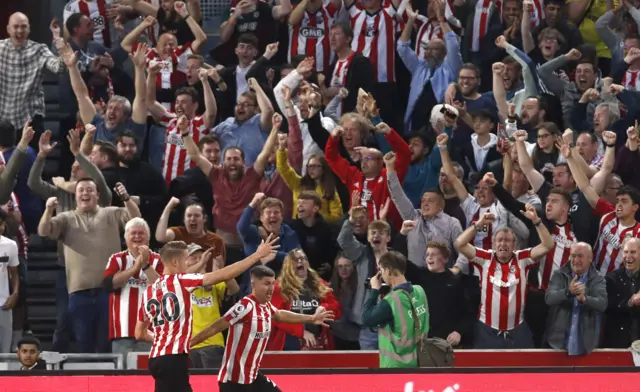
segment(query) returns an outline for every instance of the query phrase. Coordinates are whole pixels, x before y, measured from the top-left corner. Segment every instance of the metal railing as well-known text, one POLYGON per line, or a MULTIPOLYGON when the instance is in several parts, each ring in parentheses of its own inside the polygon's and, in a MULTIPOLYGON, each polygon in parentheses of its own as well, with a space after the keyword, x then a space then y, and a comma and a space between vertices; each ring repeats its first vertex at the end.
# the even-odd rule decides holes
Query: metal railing
MULTIPOLYGON (((122 354, 63 354, 56 352, 45 351, 41 353, 41 357, 47 364, 47 370, 75 370, 82 369, 115 370, 120 370, 124 369, 124 359, 122 354)), ((0 354, 0 370, 19 370, 21 366, 17 358, 17 354, 0 354)))

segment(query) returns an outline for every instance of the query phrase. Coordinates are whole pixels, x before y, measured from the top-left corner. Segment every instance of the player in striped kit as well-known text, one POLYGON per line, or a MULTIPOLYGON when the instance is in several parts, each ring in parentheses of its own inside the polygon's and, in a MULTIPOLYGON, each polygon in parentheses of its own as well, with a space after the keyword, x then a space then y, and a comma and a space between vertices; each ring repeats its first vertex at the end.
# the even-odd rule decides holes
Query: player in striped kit
POLYGON ((491 224, 495 217, 487 211, 477 222, 473 222, 456 240, 456 249, 480 270, 481 304, 479 312, 479 321, 475 326, 474 348, 485 349, 520 348, 533 348, 532 334, 524 318, 526 295, 527 275, 538 259, 554 248, 553 238, 537 214, 535 208, 527 203, 526 210, 521 212, 535 226, 542 243, 532 248, 516 250, 517 242, 514 232, 506 227, 496 232, 492 250, 486 250, 473 246, 471 243, 477 231, 483 227, 491 224))
POLYGON ((324 72, 329 70, 329 65, 333 62, 334 54, 329 45, 329 32, 341 8, 342 1, 338 0, 333 0, 323 5, 323 0, 303 0, 295 6, 288 19, 289 27, 289 43, 288 60, 290 63, 293 56, 304 55, 315 59, 315 70, 318 72, 324 72))
MULTIPOLYGON (((598 237, 594 250, 594 263, 600 274, 604 275, 619 268, 622 262, 622 249, 624 240, 628 237, 640 238, 640 222, 636 222, 635 215, 640 205, 640 193, 632 187, 624 186, 616 192, 616 206, 611 204, 599 196, 590 183, 587 177, 581 169, 573 156, 570 147, 565 144, 562 149, 562 154, 567 156, 567 161, 577 185, 593 209, 594 213, 600 217, 598 237)), ((607 149, 616 149, 616 134, 607 130, 603 135, 603 139, 607 149)))
POLYGON ((191 342, 191 347, 218 333, 230 328, 227 339, 223 363, 218 378, 220 392, 240 392, 244 391, 259 392, 274 392, 281 391, 274 382, 259 372, 260 364, 270 336, 272 321, 295 324, 306 323, 327 326, 326 322, 333 321, 333 313, 322 307, 318 307, 314 315, 305 315, 275 308, 270 301, 272 297, 275 285, 275 272, 266 266, 256 266, 251 271, 252 293, 241 300, 222 317, 193 338, 191 342))
POLYGON ((135 329, 135 339, 153 343, 149 356, 149 369, 155 380, 155 392, 192 392, 189 382, 189 357, 192 328, 191 293, 196 287, 209 286, 235 278, 259 261, 265 263, 274 259, 278 246, 273 244, 279 239, 270 235, 266 240, 262 241, 256 252, 243 260, 221 269, 207 274, 193 274, 187 273, 186 261, 188 257, 187 244, 181 241, 170 241, 159 251, 163 267, 163 274, 151 285, 145 291, 139 308, 138 319, 135 329), (151 325, 153 333, 147 330, 151 325))

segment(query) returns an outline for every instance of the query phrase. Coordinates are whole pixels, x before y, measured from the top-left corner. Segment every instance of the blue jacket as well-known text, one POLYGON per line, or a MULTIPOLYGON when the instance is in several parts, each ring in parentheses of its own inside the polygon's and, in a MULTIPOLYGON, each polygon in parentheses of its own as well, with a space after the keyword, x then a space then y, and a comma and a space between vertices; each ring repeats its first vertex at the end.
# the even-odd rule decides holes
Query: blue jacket
MULTIPOLYGON (((460 54, 460 46, 458 42, 457 35, 453 32, 449 32, 444 35, 444 39, 447 51, 444 61, 434 69, 431 69, 424 59, 418 57, 416 53, 410 48, 411 42, 398 40, 397 45, 397 51, 401 59, 412 76, 408 102, 404 118, 405 134, 411 132, 411 116, 426 84, 430 80, 434 96, 438 103, 444 101, 444 94, 450 82, 456 81, 460 69, 462 65, 462 58, 460 54)), ((425 108, 419 108, 419 110, 425 110, 425 108)))
MULTIPOLYGON (((257 249, 262 239, 258 232, 258 226, 252 223, 255 215, 256 209, 248 205, 244 210, 237 224, 237 229, 244 246, 244 252, 246 256, 253 254, 257 249)), ((283 223, 280 230, 278 245, 280 245, 275 260, 271 261, 267 266, 274 270, 277 276, 281 270, 284 259, 288 252, 297 248, 301 248, 297 235, 293 229, 287 225, 283 223)), ((248 270, 243 275, 241 282, 241 289, 247 294, 250 290, 250 271, 248 270)))

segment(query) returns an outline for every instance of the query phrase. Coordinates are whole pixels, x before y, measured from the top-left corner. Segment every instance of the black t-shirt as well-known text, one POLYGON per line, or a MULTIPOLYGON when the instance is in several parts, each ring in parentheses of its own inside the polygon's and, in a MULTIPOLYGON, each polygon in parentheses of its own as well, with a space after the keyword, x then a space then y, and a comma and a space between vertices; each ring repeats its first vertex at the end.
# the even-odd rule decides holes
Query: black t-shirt
POLYGON ((159 8, 157 12, 156 18, 160 27, 160 34, 169 32, 175 35, 179 45, 183 45, 187 43, 195 40, 195 37, 191 31, 185 20, 173 13, 167 14, 163 8, 159 8))
MULTIPOLYGON (((572 197, 573 203, 570 209, 570 216, 574 233, 578 241, 593 244, 597 237, 600 217, 596 214, 594 214, 588 201, 584 195, 580 190, 577 189, 572 192, 572 197)), ((537 193, 541 200, 543 205, 545 205, 550 191, 553 187, 552 183, 546 182, 540 187, 537 193)))
MULTIPOLYGON (((308 288, 304 288, 298 298, 292 301, 291 308, 291 312, 308 315, 313 315, 318 307, 319 307, 320 301, 308 288)), ((316 325, 309 324, 305 324, 305 330, 310 332, 319 337, 321 331, 321 327, 316 325)))
POLYGON ((263 53, 267 45, 273 42, 278 37, 277 28, 277 24, 273 17, 272 10, 272 6, 266 3, 260 1, 256 4, 256 8, 254 11, 243 14, 237 19, 234 34, 234 40, 236 43, 239 36, 244 33, 252 33, 257 37, 259 42, 258 49, 258 53, 263 53))

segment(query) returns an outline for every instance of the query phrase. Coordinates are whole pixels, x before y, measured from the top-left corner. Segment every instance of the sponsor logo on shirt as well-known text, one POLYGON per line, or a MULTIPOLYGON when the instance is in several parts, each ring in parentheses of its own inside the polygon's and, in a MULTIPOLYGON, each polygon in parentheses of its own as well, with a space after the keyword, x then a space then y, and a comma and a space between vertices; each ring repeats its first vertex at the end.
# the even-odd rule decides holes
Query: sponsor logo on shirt
POLYGON ((208 296, 199 298, 194 294, 192 294, 192 301, 195 306, 200 307, 212 307, 214 304, 213 298, 212 296, 208 296))
POLYGON ((303 37, 312 38, 322 38, 324 35, 324 29, 320 28, 317 28, 305 27, 301 29, 300 28, 300 33, 303 37))
POLYGON ((166 143, 175 145, 181 148, 184 147, 184 144, 181 136, 176 133, 169 133, 166 137, 165 143, 166 141, 166 143))
POLYGON ((571 240, 566 237, 557 234, 552 236, 553 239, 556 244, 561 245, 565 248, 569 248, 573 246, 576 242, 572 240, 571 240))
MULTIPOLYGON (((614 234, 610 231, 606 231, 602 233, 602 238, 606 241, 607 241, 609 245, 614 247, 615 249, 619 249, 620 247, 620 238, 618 235, 614 234)), ((630 232, 628 233, 627 233, 625 237, 631 235, 632 233, 630 232)))
POLYGON ((147 279, 145 278, 138 278, 130 277, 127 281, 127 285, 133 288, 145 289, 147 286, 147 279))
POLYGON ((270 335, 270 331, 265 331, 263 332, 254 332, 255 338, 256 339, 268 339, 270 335))
POLYGON ((378 34, 377 28, 374 26, 367 26, 364 35, 367 37, 373 37, 378 34))

